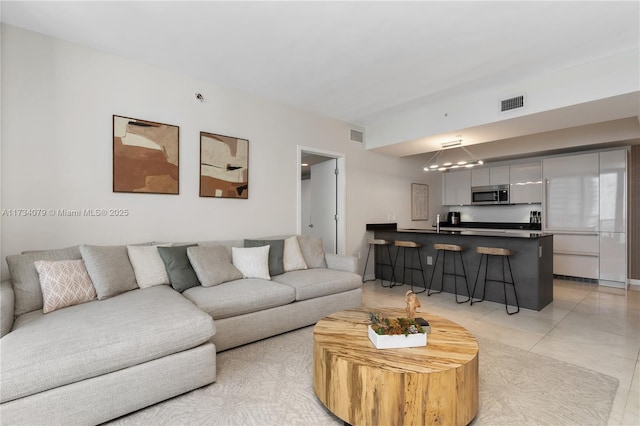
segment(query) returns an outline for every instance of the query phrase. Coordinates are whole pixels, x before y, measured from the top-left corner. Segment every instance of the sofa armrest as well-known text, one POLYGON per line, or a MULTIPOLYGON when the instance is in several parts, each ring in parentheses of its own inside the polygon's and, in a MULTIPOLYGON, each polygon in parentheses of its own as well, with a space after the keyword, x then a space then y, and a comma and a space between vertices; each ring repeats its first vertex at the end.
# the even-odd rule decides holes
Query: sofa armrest
POLYGON ((0 283, 0 338, 10 332, 13 326, 14 316, 14 291, 10 280, 5 280, 0 283))
POLYGON ((358 273, 358 262, 356 257, 352 256, 346 256, 328 253, 325 253, 325 258, 328 268, 347 272, 358 273))

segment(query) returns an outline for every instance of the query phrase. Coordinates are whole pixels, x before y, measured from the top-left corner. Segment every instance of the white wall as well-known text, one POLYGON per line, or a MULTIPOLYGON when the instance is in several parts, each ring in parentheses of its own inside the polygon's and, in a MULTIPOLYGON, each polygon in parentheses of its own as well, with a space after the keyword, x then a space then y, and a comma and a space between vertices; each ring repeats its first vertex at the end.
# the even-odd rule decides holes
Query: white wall
MULTIPOLYGON (((399 224, 414 227, 410 220, 410 182, 430 183, 415 160, 400 159, 365 151, 364 146, 348 141, 348 124, 246 94, 240 91, 210 84, 133 61, 9 26, 2 25, 2 58, 1 205, 3 209, 127 209, 128 217, 27 217, 3 216, 1 227, 1 257, 30 249, 48 249, 84 243, 97 244, 121 244, 154 240, 184 241, 254 237, 296 232, 297 144, 345 153, 347 188, 347 253, 356 255, 365 249, 365 223, 385 221, 388 213, 395 213, 399 224), (112 114, 161 122, 180 126, 180 195, 112 193, 112 114), (248 200, 202 198, 198 196, 200 131, 236 136, 250 140, 248 200), (205 96, 206 103, 195 102, 193 93, 197 90, 205 96)), ((440 204, 440 176, 431 185, 430 203, 440 204)), ((2 276, 7 277, 6 263, 2 262, 2 276)))
MULTIPOLYGON (((638 61, 638 49, 628 51, 584 64, 553 72, 524 76, 520 81, 503 83, 499 78, 493 84, 474 91, 465 91, 456 96, 422 98, 372 116, 368 125, 368 147, 372 149, 446 133, 525 116, 612 97, 637 93, 640 86, 638 79, 640 68, 638 61), (507 115, 499 110, 499 100, 516 96, 526 93, 526 106, 521 110, 510 111, 507 115)), ((626 117, 626 113, 621 113, 612 109, 610 120, 626 117)), ((524 126, 519 130, 529 133, 534 129, 526 130, 524 126)), ((584 124, 578 120, 574 126, 584 124)))

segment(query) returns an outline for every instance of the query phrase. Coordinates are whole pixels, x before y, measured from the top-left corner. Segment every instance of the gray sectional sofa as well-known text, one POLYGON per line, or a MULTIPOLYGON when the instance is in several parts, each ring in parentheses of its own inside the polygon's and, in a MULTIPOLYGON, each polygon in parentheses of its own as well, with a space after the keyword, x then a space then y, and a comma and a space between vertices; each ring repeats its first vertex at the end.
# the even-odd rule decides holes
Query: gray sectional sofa
POLYGON ((0 349, 0 422, 6 424, 98 424, 216 381, 216 352, 313 324, 331 312, 361 306, 361 278, 356 272, 356 258, 323 253, 319 240, 298 236, 248 241, 209 241, 183 247, 161 248, 168 245, 145 244, 133 246, 79 246, 58 250, 31 252, 6 257, 12 279, 2 282, 0 289, 1 328, 0 349), (69 303, 66 295, 56 294, 56 286, 68 279, 66 274, 75 274, 69 281, 89 283, 88 296, 71 295, 85 301, 69 303), (273 247, 283 247, 285 241, 299 243, 298 264, 273 247), (159 271, 155 251, 161 252, 169 284, 156 276, 159 271), (264 277, 264 254, 268 250, 268 275, 264 277), (86 271, 88 278, 77 274, 77 270, 86 271))

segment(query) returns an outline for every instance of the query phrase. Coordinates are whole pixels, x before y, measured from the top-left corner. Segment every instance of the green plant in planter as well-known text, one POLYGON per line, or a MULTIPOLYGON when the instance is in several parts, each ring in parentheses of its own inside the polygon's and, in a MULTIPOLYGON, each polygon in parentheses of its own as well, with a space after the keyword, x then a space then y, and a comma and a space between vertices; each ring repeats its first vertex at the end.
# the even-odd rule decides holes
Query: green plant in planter
POLYGON ((413 319, 407 318, 387 318, 378 313, 369 313, 369 319, 371 323, 371 326, 375 333, 379 335, 405 335, 423 333, 426 331, 413 319))

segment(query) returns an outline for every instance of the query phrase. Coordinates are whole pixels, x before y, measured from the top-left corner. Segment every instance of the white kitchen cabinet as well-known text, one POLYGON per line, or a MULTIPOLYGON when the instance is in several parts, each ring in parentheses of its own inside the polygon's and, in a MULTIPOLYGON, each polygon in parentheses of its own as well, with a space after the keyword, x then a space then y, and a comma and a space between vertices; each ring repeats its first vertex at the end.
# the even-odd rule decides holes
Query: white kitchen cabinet
POLYGON ((480 168, 475 168, 471 170, 471 187, 477 186, 504 185, 509 184, 509 175, 510 177, 509 165, 505 166, 501 166, 480 168))
POLYGON ((542 202, 542 166, 540 162, 515 165, 510 166, 510 171, 509 176, 510 182, 510 203, 515 204, 530 204, 542 202))
POLYGON ((544 193, 543 202, 543 226, 545 231, 550 232, 558 231, 563 232, 597 232, 599 225, 599 157, 598 153, 585 154, 550 158, 544 159, 542 164, 544 181, 543 188, 544 193))
POLYGON ((584 234, 572 234, 554 233, 554 263, 553 268, 554 274, 559 275, 581 277, 593 279, 599 279, 599 237, 598 233, 584 234))
POLYGON ((489 168, 475 168, 471 170, 471 187, 482 186, 486 186, 490 185, 490 181, 489 168))
POLYGON ((626 178, 627 150, 600 152, 600 173, 599 177, 600 193, 600 285, 625 288, 627 280, 627 265, 626 224, 627 220, 626 211, 626 178))
POLYGON ((600 152, 599 175, 599 193, 600 213, 599 230, 602 232, 625 232, 627 217, 626 212, 627 208, 626 203, 626 174, 627 150, 618 150, 614 151, 600 152))
POLYGON ((504 166, 490 167, 489 169, 490 185, 506 185, 510 183, 510 169, 508 165, 504 166))
POLYGON ((600 275, 599 277, 601 285, 615 287, 625 288, 627 279, 626 248, 626 234, 621 232, 605 232, 600 234, 600 252, 599 259, 600 275))
POLYGON ((443 173, 443 205, 469 205, 471 200, 471 174, 469 170, 443 173))

